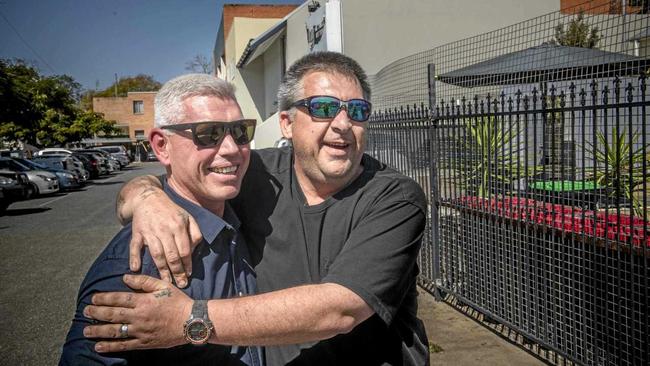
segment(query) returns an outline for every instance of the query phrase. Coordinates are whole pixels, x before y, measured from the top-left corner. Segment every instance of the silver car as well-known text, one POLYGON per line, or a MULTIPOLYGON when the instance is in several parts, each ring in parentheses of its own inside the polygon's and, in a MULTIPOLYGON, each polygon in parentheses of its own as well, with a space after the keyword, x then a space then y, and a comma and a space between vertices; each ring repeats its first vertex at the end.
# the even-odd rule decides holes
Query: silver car
POLYGON ((0 169, 5 169, 24 173, 27 177, 35 195, 51 194, 59 191, 59 184, 57 176, 55 174, 42 170, 34 170, 10 158, 0 158, 0 169))

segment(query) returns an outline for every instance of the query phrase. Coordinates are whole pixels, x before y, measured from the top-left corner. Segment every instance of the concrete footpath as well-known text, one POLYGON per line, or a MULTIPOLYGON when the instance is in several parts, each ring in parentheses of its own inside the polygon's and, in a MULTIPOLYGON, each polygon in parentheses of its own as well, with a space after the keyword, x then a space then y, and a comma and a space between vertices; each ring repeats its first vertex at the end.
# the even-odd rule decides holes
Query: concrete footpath
POLYGON ((419 307, 418 316, 424 321, 430 344, 431 358, 431 365, 450 365, 459 366, 482 365, 505 365, 530 366, 545 365, 545 363, 481 325, 444 302, 437 302, 432 295, 419 287, 419 307))

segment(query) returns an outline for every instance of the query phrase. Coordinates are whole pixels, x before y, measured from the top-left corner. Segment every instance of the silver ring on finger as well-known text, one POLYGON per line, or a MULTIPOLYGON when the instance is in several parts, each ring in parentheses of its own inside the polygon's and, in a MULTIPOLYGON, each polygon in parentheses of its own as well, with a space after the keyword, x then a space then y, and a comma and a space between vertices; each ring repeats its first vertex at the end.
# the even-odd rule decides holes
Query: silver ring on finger
POLYGON ((119 332, 119 337, 122 338, 128 338, 128 325, 126 324, 121 324, 121 326, 119 332))

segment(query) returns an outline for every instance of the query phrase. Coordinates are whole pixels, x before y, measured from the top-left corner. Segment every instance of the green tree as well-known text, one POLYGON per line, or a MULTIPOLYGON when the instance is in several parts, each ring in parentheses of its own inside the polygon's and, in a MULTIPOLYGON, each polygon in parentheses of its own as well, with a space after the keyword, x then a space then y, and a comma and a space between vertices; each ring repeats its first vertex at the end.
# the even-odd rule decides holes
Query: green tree
POLYGON ((588 48, 597 48, 598 44, 602 38, 600 34, 597 26, 591 27, 584 18, 584 14, 581 12, 576 17, 569 21, 567 27, 562 22, 555 27, 555 36, 553 42, 559 45, 588 48))
POLYGON ((30 142, 35 141, 36 137, 34 131, 37 125, 37 121, 41 118, 41 111, 32 102, 35 96, 35 84, 40 78, 38 72, 21 60, 16 60, 12 61, 0 59, 0 136, 4 136, 11 140, 24 140, 30 142))
POLYGON ((78 104, 81 93, 81 87, 74 79, 67 75, 43 76, 33 67, 21 60, 6 60, 0 59, 0 138, 9 141, 22 141, 37 146, 62 145, 71 142, 77 142, 84 138, 100 133, 111 134, 118 130, 113 126, 114 122, 105 120, 101 115, 95 114, 90 115, 86 112, 80 109, 78 104))
MULTIPOLYGON (((93 97, 115 97, 113 96, 126 97, 128 92, 137 91, 158 91, 162 85, 150 75, 140 74, 135 76, 120 78, 118 81, 107 88, 98 92, 94 93, 93 97)), ((92 96, 91 98, 91 104, 92 102, 92 96)))

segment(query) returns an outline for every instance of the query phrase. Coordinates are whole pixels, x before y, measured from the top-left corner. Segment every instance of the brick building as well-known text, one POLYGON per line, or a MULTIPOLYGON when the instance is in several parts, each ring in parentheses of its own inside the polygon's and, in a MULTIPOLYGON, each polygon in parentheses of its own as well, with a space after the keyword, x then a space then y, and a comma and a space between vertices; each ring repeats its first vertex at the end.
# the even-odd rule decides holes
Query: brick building
POLYGON ((648 14, 648 5, 649 0, 592 0, 588 1, 582 0, 561 0, 560 3, 561 12, 564 13, 574 14, 583 13, 587 15, 626 14, 648 14))
POLYGON ((97 97, 93 98, 93 110, 99 113, 103 113, 106 119, 117 121, 116 126, 122 129, 124 136, 128 134, 129 138, 132 142, 147 140, 148 135, 154 124, 154 98, 158 92, 129 92, 126 97, 97 97))
POLYGON ((225 79, 224 74, 226 65, 230 64, 234 67, 236 63, 236 59, 244 50, 250 40, 258 36, 279 20, 296 9, 297 5, 263 4, 223 4, 222 17, 217 36, 213 53, 213 61, 215 66, 215 74, 220 77, 225 79))

